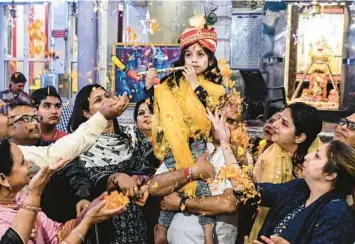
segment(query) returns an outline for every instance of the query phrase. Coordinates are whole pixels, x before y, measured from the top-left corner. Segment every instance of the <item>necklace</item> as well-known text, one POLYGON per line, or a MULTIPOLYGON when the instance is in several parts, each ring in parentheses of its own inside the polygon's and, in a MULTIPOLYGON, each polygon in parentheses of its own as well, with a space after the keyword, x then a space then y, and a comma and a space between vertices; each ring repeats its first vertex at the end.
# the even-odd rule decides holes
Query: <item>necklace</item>
POLYGON ((0 200, 0 205, 2 206, 16 210, 18 210, 20 208, 21 204, 14 200, 10 201, 4 201, 0 200))

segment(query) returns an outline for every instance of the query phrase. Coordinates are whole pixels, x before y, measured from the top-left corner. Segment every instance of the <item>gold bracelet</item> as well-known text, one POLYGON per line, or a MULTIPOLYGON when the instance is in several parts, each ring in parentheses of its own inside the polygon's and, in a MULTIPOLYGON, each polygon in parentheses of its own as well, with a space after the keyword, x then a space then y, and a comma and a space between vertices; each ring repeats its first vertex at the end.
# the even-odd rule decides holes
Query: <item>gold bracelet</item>
POLYGON ((30 206, 32 205, 22 204, 20 207, 26 210, 37 213, 41 211, 42 211, 42 209, 38 207, 30 206))
POLYGON ((85 240, 84 237, 79 233, 80 232, 75 229, 73 229, 72 232, 78 236, 82 241, 84 244, 85 240))

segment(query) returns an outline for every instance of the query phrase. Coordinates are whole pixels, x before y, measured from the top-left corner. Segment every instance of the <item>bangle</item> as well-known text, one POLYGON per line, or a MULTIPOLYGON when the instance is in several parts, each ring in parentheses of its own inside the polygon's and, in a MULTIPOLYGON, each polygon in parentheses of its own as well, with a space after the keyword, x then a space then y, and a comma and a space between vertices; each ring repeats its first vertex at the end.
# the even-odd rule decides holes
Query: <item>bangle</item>
POLYGON ((189 168, 184 168, 183 170, 183 174, 186 179, 189 180, 189 168))
POLYGON ((182 197, 180 201, 179 208, 182 212, 186 212, 187 211, 186 208, 186 203, 187 197, 182 197))
POLYGON ((189 169, 189 173, 188 171, 189 174, 188 177, 191 183, 192 179, 192 167, 187 168, 189 169))
POLYGON ((78 236, 84 244, 85 240, 83 236, 79 233, 80 232, 75 229, 73 229, 72 232, 78 236))
POLYGON ((38 207, 31 206, 26 204, 22 204, 20 207, 28 211, 29 211, 37 213, 41 211, 42 211, 42 209, 38 207))

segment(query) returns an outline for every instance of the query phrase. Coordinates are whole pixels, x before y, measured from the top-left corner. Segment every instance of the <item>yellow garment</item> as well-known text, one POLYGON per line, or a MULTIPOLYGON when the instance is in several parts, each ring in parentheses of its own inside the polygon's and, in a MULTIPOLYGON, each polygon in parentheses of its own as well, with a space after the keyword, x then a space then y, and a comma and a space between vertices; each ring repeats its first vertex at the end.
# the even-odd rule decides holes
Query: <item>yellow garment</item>
MULTIPOLYGON (((255 182, 262 183, 268 182, 271 183, 283 183, 294 179, 292 172, 293 168, 292 159, 292 155, 288 154, 285 150, 275 143, 274 142, 271 146, 264 151, 255 164, 253 173, 255 182)), ((260 210, 252 228, 249 238, 250 243, 257 239, 258 234, 263 224, 267 214, 270 208, 264 207, 260 207, 260 210)), ((309 153, 315 151, 319 148, 322 143, 318 136, 311 145, 308 151, 309 153)), ((301 172, 296 172, 297 177, 301 177, 301 172)))
MULTIPOLYGON (((187 81, 181 79, 178 87, 175 80, 162 83, 154 88, 154 118, 152 127, 154 150, 155 154, 159 159, 163 160, 170 147, 175 160, 177 169, 187 168, 193 165, 194 161, 189 146, 189 138, 202 139, 207 140, 210 134, 211 124, 206 115, 205 109, 203 105, 200 101, 187 81)), ((203 87, 209 96, 215 100, 224 94, 224 90, 223 86, 204 80, 202 76, 198 76, 198 84, 203 87)), ((185 195, 190 197, 195 195, 197 184, 196 182, 192 182, 184 187, 185 195)))

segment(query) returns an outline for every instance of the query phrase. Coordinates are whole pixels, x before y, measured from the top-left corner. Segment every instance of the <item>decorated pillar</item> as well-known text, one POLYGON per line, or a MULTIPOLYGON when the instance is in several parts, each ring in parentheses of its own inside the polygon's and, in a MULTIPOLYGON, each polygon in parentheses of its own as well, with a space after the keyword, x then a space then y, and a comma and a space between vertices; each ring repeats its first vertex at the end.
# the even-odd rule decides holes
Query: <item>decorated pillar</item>
POLYGON ((78 62, 78 90, 90 83, 94 82, 95 84, 97 78, 95 68, 97 65, 97 51, 98 45, 97 16, 97 12, 93 10, 98 6, 95 1, 79 1, 78 4, 78 62))

